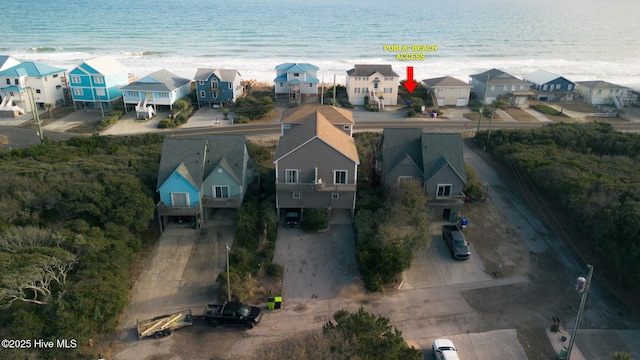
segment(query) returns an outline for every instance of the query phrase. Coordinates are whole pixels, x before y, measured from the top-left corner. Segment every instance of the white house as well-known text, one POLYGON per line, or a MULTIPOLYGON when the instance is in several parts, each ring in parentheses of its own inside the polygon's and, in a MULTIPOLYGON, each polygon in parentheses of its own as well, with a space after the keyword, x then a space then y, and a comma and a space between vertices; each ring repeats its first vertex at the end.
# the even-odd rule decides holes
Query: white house
POLYGON ((65 100, 65 94, 64 89, 66 85, 65 70, 63 69, 39 63, 31 62, 24 62, 4 70, 0 72, 0 95, 3 99, 0 105, 5 110, 12 108, 20 112, 29 112, 36 108, 44 109, 46 104, 51 104, 55 106, 60 106, 64 104, 65 100))
POLYGON ((620 108, 633 104, 637 101, 637 96, 633 93, 632 89, 622 86, 599 80, 594 81, 585 81, 577 82, 575 90, 589 103, 593 105, 611 105, 620 108))
POLYGON ((422 80, 437 106, 457 106, 461 107, 468 106, 471 88, 471 85, 461 80, 448 76, 443 77, 433 78, 422 80))
POLYGON ((275 67, 276 71, 276 78, 274 79, 275 87, 275 96, 283 94, 287 94, 290 101, 295 101, 300 102, 303 96, 312 95, 317 96, 318 92, 318 85, 319 81, 317 77, 318 67, 308 63, 284 63, 275 67))
POLYGON ((354 68, 347 71, 346 85, 349 102, 354 105, 365 105, 365 97, 368 97, 370 103, 378 103, 381 110, 384 105, 397 105, 399 81, 399 75, 393 71, 391 65, 367 65, 357 64, 354 68))
POLYGON ((191 80, 180 77, 164 69, 162 69, 146 76, 121 88, 120 89, 123 95, 123 100, 125 105, 135 105, 142 108, 152 107, 157 114, 157 106, 163 106, 168 109, 172 109, 174 103, 178 100, 188 95, 191 90, 190 86, 191 80))

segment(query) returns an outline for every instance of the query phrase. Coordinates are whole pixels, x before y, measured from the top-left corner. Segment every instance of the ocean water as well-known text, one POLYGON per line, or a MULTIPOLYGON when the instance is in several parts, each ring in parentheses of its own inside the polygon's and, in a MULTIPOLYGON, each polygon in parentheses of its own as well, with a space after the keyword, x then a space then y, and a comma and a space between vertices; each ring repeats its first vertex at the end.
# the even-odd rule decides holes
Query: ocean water
POLYGON ((238 69, 245 79, 272 81, 275 76, 274 66, 284 62, 308 62, 320 67, 319 76, 323 81, 344 83, 347 71, 355 64, 388 63, 404 78, 407 66, 413 66, 416 80, 448 75, 467 81, 469 76, 495 67, 519 77, 540 68, 576 81, 600 79, 640 89, 640 0, 624 0, 342 0, 226 0, 101 0, 28 0, 14 1, 2 0, 0 4, 0 54, 13 56, 19 60, 40 62, 70 70, 87 59, 107 54, 117 59, 139 78, 162 68, 191 79, 199 67, 238 69), (384 45, 415 45, 437 45, 437 51, 423 52, 424 60, 397 61, 398 51, 384 51, 384 45))

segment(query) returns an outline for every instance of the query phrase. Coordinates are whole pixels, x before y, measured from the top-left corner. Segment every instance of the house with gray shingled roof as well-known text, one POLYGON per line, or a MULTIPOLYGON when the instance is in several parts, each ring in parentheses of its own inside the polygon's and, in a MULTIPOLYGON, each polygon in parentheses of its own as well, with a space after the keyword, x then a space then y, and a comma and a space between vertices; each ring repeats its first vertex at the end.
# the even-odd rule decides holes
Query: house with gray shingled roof
POLYGON ((206 221, 213 208, 236 208, 240 207, 248 187, 253 182, 253 161, 250 156, 246 136, 239 134, 219 134, 195 138, 165 138, 163 143, 156 190, 160 199, 156 207, 162 229, 173 217, 188 218, 193 222, 206 221))
POLYGON ((320 208, 332 211, 341 210, 348 210, 353 221, 355 210, 357 179, 357 168, 360 162, 354 139, 338 123, 333 123, 319 111, 315 111, 302 123, 286 132, 280 137, 274 157, 274 161, 276 173, 276 205, 279 215, 281 209, 295 209, 302 210, 310 208, 320 208))
POLYGON ((468 106, 471 88, 471 85, 461 80, 448 76, 434 78, 424 79, 423 82, 430 96, 432 97, 433 103, 439 106, 454 106, 463 107, 468 106))
POLYGON ((486 104, 490 104, 499 97, 503 97, 508 101, 510 106, 518 107, 526 104, 529 98, 533 93, 529 90, 530 86, 526 81, 517 78, 503 71, 494 68, 479 74, 470 75, 472 88, 471 92, 475 94, 477 100, 486 104))
POLYGON ((397 106, 398 94, 398 90, 400 83, 400 76, 393 70, 391 65, 361 64, 357 64, 351 69, 347 71, 346 85, 349 102, 354 105, 364 105, 366 97, 370 103, 378 103, 380 111, 387 105, 397 106))
POLYGON ((190 94, 191 90, 191 80, 179 76, 165 69, 162 69, 146 76, 121 88, 125 107, 130 106, 140 106, 144 107, 151 106, 157 114, 159 105, 161 109, 171 110, 176 101, 190 94))
POLYGON ((543 101, 555 101, 561 99, 565 101, 573 99, 573 92, 575 89, 576 84, 573 82, 559 75, 540 69, 523 76, 523 80, 524 80, 531 84, 531 90, 535 93, 534 97, 538 100, 543 101))
POLYGON ((600 80, 596 80, 594 81, 581 81, 576 83, 576 90, 585 101, 592 105, 610 105, 619 108, 635 104, 637 100, 637 96, 630 88, 600 80))
POLYGON ((463 191, 466 181, 462 143, 460 133, 427 133, 421 128, 384 128, 376 157, 376 171, 380 178, 380 182, 386 191, 394 187, 402 186, 402 181, 416 180, 420 182, 429 200, 429 210, 433 219, 448 221, 456 221, 460 215, 461 208, 464 202, 464 195, 463 191))
POLYGON ((236 99, 244 95, 244 89, 242 82, 241 75, 238 70, 232 69, 211 69, 201 68, 197 70, 194 80, 196 88, 196 96, 199 108, 202 104, 229 106, 236 101, 236 99))

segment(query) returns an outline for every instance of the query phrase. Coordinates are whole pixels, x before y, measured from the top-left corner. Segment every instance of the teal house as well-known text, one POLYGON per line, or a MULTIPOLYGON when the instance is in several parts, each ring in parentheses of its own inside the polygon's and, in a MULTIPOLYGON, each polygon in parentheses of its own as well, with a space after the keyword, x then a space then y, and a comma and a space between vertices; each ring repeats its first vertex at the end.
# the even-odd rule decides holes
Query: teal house
POLYGON ((169 221, 187 221, 193 223, 205 222, 214 208, 236 208, 240 207, 248 186, 253 180, 253 160, 250 158, 248 144, 245 136, 240 134, 224 134, 193 138, 166 138, 163 143, 157 185, 159 200, 156 207, 161 229, 165 227, 169 221))
POLYGON ((111 109, 113 101, 122 98, 122 93, 120 88, 130 83, 131 81, 130 75, 125 67, 117 61, 112 58, 107 56, 89 59, 68 73, 70 91, 75 109, 82 108, 111 109))

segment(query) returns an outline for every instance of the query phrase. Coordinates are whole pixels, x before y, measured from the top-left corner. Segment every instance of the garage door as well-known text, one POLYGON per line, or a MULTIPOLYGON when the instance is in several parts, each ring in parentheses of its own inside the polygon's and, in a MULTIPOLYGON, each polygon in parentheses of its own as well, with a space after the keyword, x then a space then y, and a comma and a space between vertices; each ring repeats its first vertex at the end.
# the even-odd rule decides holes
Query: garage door
POLYGON ((468 104, 467 98, 457 98, 456 106, 467 106, 468 104))
POLYGON ((437 101, 438 106, 444 106, 444 98, 438 98, 437 101))

